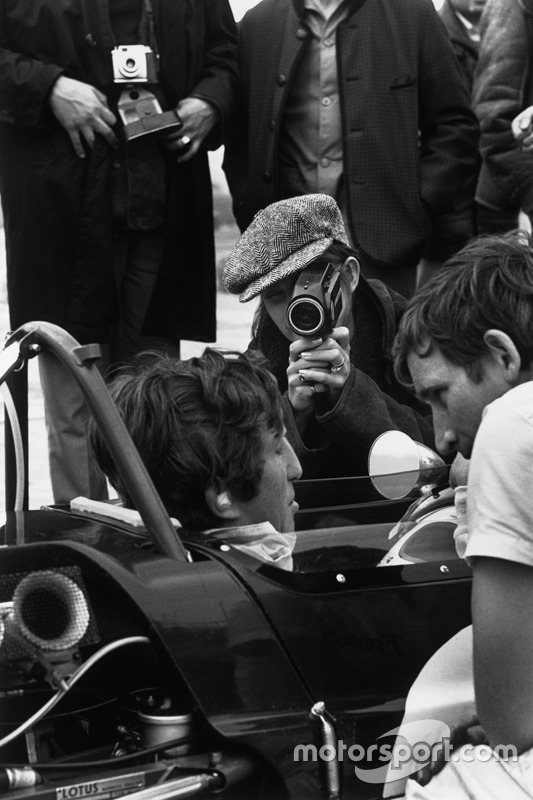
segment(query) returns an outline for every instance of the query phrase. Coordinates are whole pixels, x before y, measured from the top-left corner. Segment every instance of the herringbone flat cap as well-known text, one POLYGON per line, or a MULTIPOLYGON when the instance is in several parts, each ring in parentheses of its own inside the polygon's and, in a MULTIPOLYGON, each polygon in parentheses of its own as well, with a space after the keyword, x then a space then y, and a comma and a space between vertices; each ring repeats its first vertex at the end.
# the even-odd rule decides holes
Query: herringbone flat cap
POLYGON ((309 194, 276 202, 258 212, 235 246, 225 267, 223 274, 224 285, 229 292, 240 295, 240 302, 247 302, 273 284, 301 270, 327 250, 334 241, 349 245, 348 239, 339 207, 332 197, 322 194, 309 194))

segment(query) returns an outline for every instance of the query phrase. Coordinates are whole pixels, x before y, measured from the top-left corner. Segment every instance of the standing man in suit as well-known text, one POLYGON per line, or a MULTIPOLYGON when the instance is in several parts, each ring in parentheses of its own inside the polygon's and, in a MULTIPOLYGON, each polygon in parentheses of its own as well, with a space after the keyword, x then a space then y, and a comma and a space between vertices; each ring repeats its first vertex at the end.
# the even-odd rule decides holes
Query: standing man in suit
MULTIPOLYGON (((228 0, 15 0, 0 0, 0 186, 6 230, 8 296, 11 328, 36 319, 60 325, 83 344, 104 344, 109 365, 127 362, 139 351, 148 347, 178 348, 181 339, 212 341, 216 338, 216 292, 212 197, 207 147, 219 147, 226 121, 233 111, 237 85, 237 30, 228 0)), ((40 359, 54 501, 66 502, 79 493, 100 500, 107 492, 103 476, 96 470, 88 446, 86 424, 89 413, 73 377, 54 359, 40 359)))
MULTIPOLYGON (((478 129, 458 63, 431 0, 263 0, 243 17, 240 30, 241 98, 240 116, 235 135, 227 145, 224 165, 239 226, 244 231, 257 211, 280 199, 314 192, 333 195, 342 211, 352 244, 362 256, 362 268, 366 277, 376 277, 407 296, 415 287, 417 264, 423 256, 434 258, 440 254, 431 252, 435 221, 472 198, 476 176, 478 129)), ((460 230, 439 231, 439 239, 453 253, 473 234, 468 218, 460 230)))

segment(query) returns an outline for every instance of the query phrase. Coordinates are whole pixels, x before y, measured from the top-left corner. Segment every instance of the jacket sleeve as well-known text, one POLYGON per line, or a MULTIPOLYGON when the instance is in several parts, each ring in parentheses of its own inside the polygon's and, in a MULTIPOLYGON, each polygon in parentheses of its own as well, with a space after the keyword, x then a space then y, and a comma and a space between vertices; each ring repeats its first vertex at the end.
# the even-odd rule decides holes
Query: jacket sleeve
POLYGON ((219 110, 221 117, 221 124, 218 128, 218 141, 208 141, 209 148, 219 147, 226 135, 225 130, 229 120, 234 114, 237 91, 238 68, 237 63, 237 27, 228 0, 207 0, 205 13, 206 27, 204 47, 202 76, 190 94, 210 102, 219 110))
POLYGON ((431 4, 427 4, 421 47, 421 65, 419 71, 420 143, 420 176, 421 198, 434 216, 454 210, 473 199, 477 179, 479 126, 471 106, 467 83, 454 53, 443 24, 431 4))
POLYGON ((239 45, 238 49, 239 63, 238 96, 235 113, 225 141, 223 167, 233 204, 233 214, 242 233, 247 226, 241 219, 240 207, 246 191, 247 185, 248 155, 247 104, 246 98, 248 90, 249 71, 245 56, 248 49, 246 42, 246 25, 244 19, 238 24, 239 38, 239 45))
POLYGON ((343 464, 343 474, 362 474, 361 466, 365 465, 372 444, 379 435, 389 430, 400 430, 415 440, 435 449, 433 429, 430 415, 425 416, 414 408, 400 403, 382 391, 372 379, 359 369, 353 368, 339 400, 333 409, 315 415, 316 422, 325 434, 323 443, 315 449, 308 448, 301 439, 288 398, 284 396, 284 417, 289 439, 301 462, 305 479, 319 475, 321 465, 333 449, 338 455, 339 463, 343 464))
POLYGON ((63 71, 59 66, 43 62, 12 50, 9 39, 9 27, 5 0, 0 3, 0 121, 27 127, 39 126, 45 121, 48 110, 48 99, 54 84, 63 71))
POLYGON ((242 234, 247 226, 246 222, 242 217, 240 211, 247 186, 247 152, 248 146, 245 122, 240 109, 238 110, 233 122, 229 138, 225 142, 224 156, 222 164, 231 197, 234 217, 242 234))
POLYGON ((530 68, 530 46, 528 42, 528 27, 532 24, 518 0, 489 0, 482 17, 481 30, 482 40, 473 88, 473 105, 481 126, 480 152, 491 177, 508 201, 515 206, 520 206, 528 213, 533 212, 533 160, 530 153, 524 153, 512 135, 511 124, 514 117, 533 101, 533 97, 527 87, 530 68))

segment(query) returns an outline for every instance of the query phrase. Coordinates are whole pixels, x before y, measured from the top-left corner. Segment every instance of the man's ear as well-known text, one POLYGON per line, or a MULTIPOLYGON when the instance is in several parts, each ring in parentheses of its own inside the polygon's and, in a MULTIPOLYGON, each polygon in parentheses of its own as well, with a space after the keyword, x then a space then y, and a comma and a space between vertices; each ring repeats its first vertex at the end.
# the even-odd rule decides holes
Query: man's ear
POLYGON ((527 365, 522 365, 521 358, 513 341, 509 335, 498 329, 489 329, 485 333, 483 338, 491 357, 499 364, 503 367, 507 381, 513 386, 521 381, 521 373, 523 369, 527 369, 527 365))
POLYGON ((204 494, 208 508, 213 515, 223 520, 235 520, 239 518, 240 514, 239 510, 234 505, 231 493, 222 487, 212 485, 205 490, 204 494))
POLYGON ((349 279, 351 291, 353 293, 358 285, 360 276, 360 265, 358 260, 354 256, 349 256, 343 263, 341 267, 341 271, 345 271, 349 279))

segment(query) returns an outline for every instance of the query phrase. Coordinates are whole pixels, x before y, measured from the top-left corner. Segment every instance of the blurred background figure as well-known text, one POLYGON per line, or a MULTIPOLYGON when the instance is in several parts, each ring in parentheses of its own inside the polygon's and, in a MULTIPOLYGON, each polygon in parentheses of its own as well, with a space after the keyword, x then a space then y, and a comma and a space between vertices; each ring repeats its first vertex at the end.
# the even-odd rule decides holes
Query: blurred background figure
POLYGON ((459 66, 434 6, 426 0, 374 0, 364 3, 353 0, 263 0, 244 15, 240 25, 241 102, 236 132, 227 145, 224 165, 239 227, 244 231, 256 212, 277 200, 308 193, 325 193, 333 197, 341 208, 352 245, 359 251, 364 276, 376 277, 408 297, 415 288, 417 265, 423 255, 433 261, 459 249, 473 234, 473 220, 466 215, 447 227, 444 216, 472 203, 476 179, 478 128, 459 66))
POLYGON ((533 44, 533 6, 528 2, 521 3, 516 0, 488 0, 482 15, 480 27, 481 39, 479 57, 473 85, 473 106, 481 127, 480 149, 482 162, 476 195, 478 233, 503 233, 517 227, 521 209, 530 218, 533 211, 533 159, 515 138, 511 127, 513 119, 533 102, 532 78, 529 65, 533 44))

